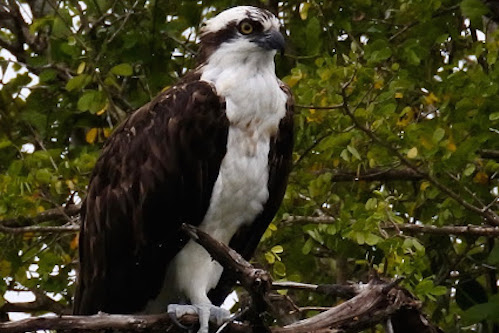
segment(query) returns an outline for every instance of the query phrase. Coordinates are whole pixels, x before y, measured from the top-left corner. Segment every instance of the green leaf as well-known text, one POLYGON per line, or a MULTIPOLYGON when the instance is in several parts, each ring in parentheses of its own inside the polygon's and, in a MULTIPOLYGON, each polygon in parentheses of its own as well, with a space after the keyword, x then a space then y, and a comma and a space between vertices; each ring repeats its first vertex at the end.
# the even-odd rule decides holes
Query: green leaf
POLYGON ((440 142, 444 137, 445 135, 445 131, 444 129, 439 127, 439 128, 436 129, 433 134, 433 141, 436 143, 440 142))
POLYGON ((390 104, 386 104, 379 108, 378 112, 382 115, 391 115, 395 112, 396 108, 396 104, 392 103, 388 103, 390 104))
POLYGON ((66 89, 69 91, 80 90, 82 89, 89 84, 92 80, 91 76, 87 74, 82 74, 72 78, 68 81, 66 85, 66 89))
POLYGON ((414 147, 410 149, 407 153, 407 157, 411 159, 415 159, 418 155, 418 151, 417 147, 414 147))
POLYGON ((57 71, 53 69, 49 69, 42 71, 39 76, 40 83, 41 82, 49 82, 54 80, 57 76, 57 71))
POLYGON ((30 32, 33 33, 48 25, 52 24, 53 20, 54 20, 53 16, 46 16, 48 17, 35 18, 29 28, 30 32))
POLYGON ((358 160, 361 160, 362 159, 356 148, 350 145, 348 145, 347 148, 348 150, 352 155, 354 157, 358 160))
POLYGON ((434 296, 439 296, 447 294, 447 290, 449 290, 444 286, 437 286, 431 290, 431 294, 436 295, 434 296))
POLYGON ((63 38, 70 34, 72 32, 71 31, 68 26, 68 23, 64 21, 61 17, 55 17, 53 21, 52 30, 54 36, 56 37, 63 38))
POLYGON ((463 324, 465 325, 469 325, 480 322, 486 320, 497 320, 499 317, 499 303, 493 302, 486 302, 488 303, 478 304, 471 307, 464 312, 462 316, 463 324))
POLYGON ((47 115, 37 111, 34 109, 26 109, 21 115, 21 119, 25 121, 34 127, 38 130, 40 134, 44 135, 47 126, 47 122, 48 120, 47 115))
POLYGON ((130 64, 126 63, 122 63, 111 68, 111 73, 121 76, 131 76, 133 73, 133 68, 130 64))
POLYGON ((347 162, 350 162, 350 157, 348 153, 348 150, 347 149, 343 149, 341 153, 340 152, 340 157, 347 162))
POLYGON ((78 101, 77 106, 79 111, 90 111, 91 113, 95 113, 103 108, 107 100, 103 92, 99 91, 92 90, 88 90, 82 95, 78 101))
POLYGON ((286 275, 286 268, 285 264, 277 260, 273 266, 273 270, 275 274, 281 277, 287 276, 286 275))
POLYGON ((377 203, 378 203, 376 198, 369 198, 366 203, 365 206, 366 210, 375 210, 377 207, 377 203))
POLYGON ((6 260, 1 260, 0 263, 0 276, 9 276, 9 275, 11 272, 12 267, 12 263, 6 260))
POLYGON ((277 245, 273 247, 272 247, 271 251, 272 253, 276 253, 278 254, 283 253, 284 250, 282 246, 281 245, 277 245))
POLYGON ((412 239, 412 244, 416 250, 417 252, 421 252, 424 253, 425 251, 425 247, 415 238, 412 239))
POLYGON ((443 43, 447 41, 449 37, 449 34, 447 33, 445 33, 439 36, 435 39, 435 43, 443 43))
POLYGON ((419 65, 421 61, 420 57, 417 54, 414 50, 410 49, 409 49, 405 51, 406 59, 410 65, 419 65))
POLYGON ((363 232, 357 232, 356 234, 355 232, 355 236, 356 242, 360 245, 366 244, 365 243, 365 236, 363 232))
POLYGON ((276 258, 275 257, 271 252, 265 252, 265 258, 269 264, 273 264, 274 263, 276 258))
POLYGON ((374 234, 370 233, 369 233, 365 239, 365 243, 368 245, 373 246, 379 243, 382 239, 382 238, 374 234))
POLYGON ((469 164, 463 172, 464 177, 465 176, 469 176, 473 174, 476 168, 475 164, 469 164))
POLYGON ((314 242, 312 238, 309 238, 305 243, 302 248, 302 253, 305 255, 309 254, 314 245, 314 242))
POLYGON ((52 177, 52 175, 48 168, 44 168, 36 171, 35 177, 40 183, 45 184, 49 183, 52 177))
POLYGON ((494 121, 499 120, 499 112, 494 112, 496 113, 493 113, 489 115, 489 119, 490 121, 494 121))
POLYGON ((392 55, 392 50, 388 47, 383 49, 375 51, 372 53, 370 58, 368 59, 372 62, 377 63, 383 61, 387 59, 392 55))
POLYGON ((327 228, 326 229, 326 233, 330 235, 335 235, 337 233, 337 229, 335 225, 333 224, 328 224, 327 228))
POLYGON ((12 142, 10 140, 6 139, 5 140, 1 140, 0 143, 0 149, 3 149, 12 145, 12 142))
POLYGON ((392 51, 387 41, 382 39, 376 39, 372 42, 369 42, 366 47, 367 60, 371 63, 377 63, 385 60, 392 56, 392 51))
POLYGON ((5 214, 6 212, 7 214, 8 209, 6 205, 1 203, 0 204, 0 216, 5 214))

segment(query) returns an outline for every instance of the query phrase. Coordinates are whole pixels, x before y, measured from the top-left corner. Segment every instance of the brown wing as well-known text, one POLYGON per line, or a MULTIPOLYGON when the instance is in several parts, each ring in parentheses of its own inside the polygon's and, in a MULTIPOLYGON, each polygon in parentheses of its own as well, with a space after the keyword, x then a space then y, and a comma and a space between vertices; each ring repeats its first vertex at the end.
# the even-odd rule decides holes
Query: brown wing
MULTIPOLYGON (((294 101, 291 91, 287 86, 281 83, 281 89, 289 96, 286 105, 286 116, 281 120, 278 133, 271 139, 269 155, 269 178, 268 182, 269 198, 265 205, 263 210, 251 225, 243 227, 235 234, 231 240, 229 245, 246 259, 249 260, 252 256, 263 234, 277 212, 284 196, 287 184, 288 177, 292 166, 293 132, 294 125, 293 123, 294 101)), ((235 284, 237 279, 231 272, 224 271, 224 272, 216 288, 211 291, 209 295, 213 303, 218 305, 222 303, 226 297, 231 291, 235 284)))
POLYGON ((82 208, 82 223, 80 237, 80 271, 74 309, 74 314, 91 314, 101 311, 109 313, 129 313, 141 311, 149 299, 154 298, 160 290, 168 263, 188 241, 179 229, 182 223, 200 225, 209 205, 212 189, 218 175, 220 164, 226 152, 228 121, 225 115, 225 105, 216 94, 213 87, 206 82, 194 81, 168 90, 130 116, 113 134, 105 146, 93 172, 85 201, 82 208))

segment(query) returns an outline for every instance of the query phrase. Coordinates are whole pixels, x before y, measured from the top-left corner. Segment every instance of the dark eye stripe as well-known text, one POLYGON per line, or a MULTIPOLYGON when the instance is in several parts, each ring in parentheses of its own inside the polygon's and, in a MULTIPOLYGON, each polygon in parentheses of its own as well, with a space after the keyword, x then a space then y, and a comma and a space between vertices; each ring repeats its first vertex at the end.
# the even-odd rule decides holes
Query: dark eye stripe
POLYGON ((263 30, 263 25, 258 21, 252 21, 253 26, 254 30, 254 32, 262 32, 263 30))
POLYGON ((237 37, 238 34, 241 30, 241 22, 247 22, 253 25, 253 31, 250 35, 257 33, 262 33, 264 29, 263 25, 258 21, 247 18, 243 20, 238 23, 234 20, 227 23, 226 27, 220 30, 216 31, 208 32, 201 35, 200 39, 201 39, 199 52, 198 57, 198 62, 201 63, 205 62, 208 58, 222 43, 227 42, 237 37))

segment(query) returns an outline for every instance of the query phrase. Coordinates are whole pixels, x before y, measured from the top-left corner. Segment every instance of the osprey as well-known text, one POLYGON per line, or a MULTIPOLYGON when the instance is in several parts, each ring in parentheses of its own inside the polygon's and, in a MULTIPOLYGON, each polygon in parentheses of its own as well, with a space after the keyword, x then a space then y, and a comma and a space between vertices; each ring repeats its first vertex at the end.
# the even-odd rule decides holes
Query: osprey
POLYGON ((196 312, 200 319, 200 332, 207 332, 209 315, 225 320, 229 312, 214 306, 221 304, 236 281, 200 246, 188 238, 181 230, 182 223, 195 225, 216 239, 227 244, 249 260, 263 233, 274 216, 283 198, 291 163, 293 132, 292 112, 293 100, 289 89, 276 77, 274 58, 277 50, 283 51, 284 39, 280 32, 278 19, 268 11, 254 7, 243 6, 229 9, 208 20, 201 30, 198 66, 179 82, 133 113, 113 133, 105 145, 91 177, 86 198, 81 209, 80 256, 80 272, 74 307, 74 314, 117 313, 160 313, 168 310, 178 315, 196 312))

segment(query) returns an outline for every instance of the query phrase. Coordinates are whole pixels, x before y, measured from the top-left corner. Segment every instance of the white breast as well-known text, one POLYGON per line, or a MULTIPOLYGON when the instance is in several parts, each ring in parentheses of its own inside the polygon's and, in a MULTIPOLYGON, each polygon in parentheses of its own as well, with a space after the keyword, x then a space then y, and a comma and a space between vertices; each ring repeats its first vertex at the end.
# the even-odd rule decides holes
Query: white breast
MULTIPOLYGON (((241 226, 252 222, 261 211, 269 195, 267 186, 268 180, 268 158, 271 136, 276 133, 280 121, 285 115, 286 94, 280 89, 274 70, 273 54, 264 54, 265 58, 254 60, 236 68, 226 64, 222 66, 210 62, 204 69, 201 79, 210 82, 215 85, 218 94, 225 97, 227 118, 230 122, 227 144, 227 151, 221 165, 219 174, 213 189, 210 205, 200 228, 216 239, 227 244, 241 226)), ((212 260, 207 252, 191 240, 177 255, 168 267, 164 285, 156 300, 149 302, 146 312, 163 312, 167 302, 189 301, 194 304, 209 303, 206 293, 217 285, 223 269, 217 262, 212 260)))
POLYGON ((268 158, 271 136, 277 132, 280 120, 284 117, 285 113, 286 94, 281 90, 275 72, 273 58, 275 52, 268 52, 257 55, 252 55, 251 60, 241 61, 234 56, 222 66, 212 59, 204 69, 201 79, 213 83, 218 94, 226 98, 226 115, 230 122, 227 145, 227 152, 222 162, 219 174, 213 190, 210 205, 201 228, 222 242, 227 243, 241 225, 252 222, 257 215, 263 210, 263 204, 268 200, 268 158))

